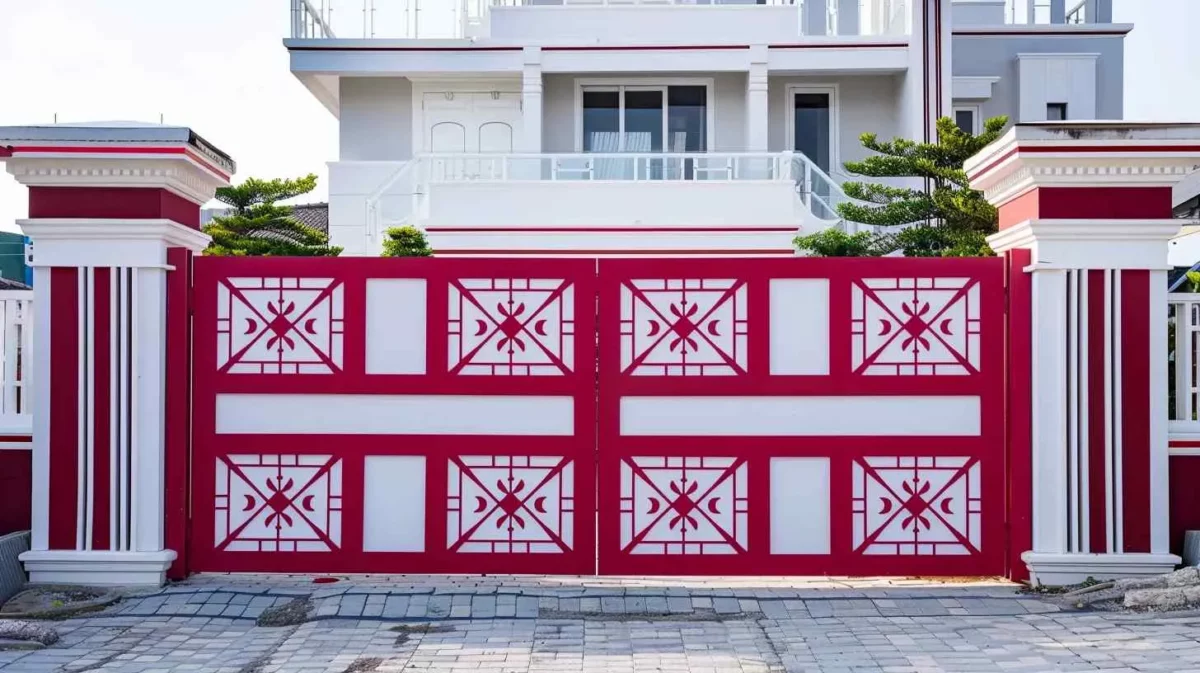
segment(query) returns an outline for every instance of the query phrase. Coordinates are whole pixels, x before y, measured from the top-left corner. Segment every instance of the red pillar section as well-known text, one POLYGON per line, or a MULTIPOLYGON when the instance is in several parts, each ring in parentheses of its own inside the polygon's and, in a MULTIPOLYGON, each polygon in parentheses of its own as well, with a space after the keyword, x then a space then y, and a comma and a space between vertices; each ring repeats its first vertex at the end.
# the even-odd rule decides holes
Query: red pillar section
POLYGON ((18 222, 34 242, 36 277, 34 356, 34 436, 29 468, 33 475, 32 505, 23 515, 33 522, 32 549, 21 557, 34 582, 97 584, 159 584, 165 576, 184 577, 187 571, 190 416, 190 278, 192 255, 205 247, 208 239, 200 233, 200 207, 228 182, 235 164, 189 129, 176 126, 93 126, 0 127, 0 158, 12 175, 29 189, 29 218, 18 222))
POLYGON ((998 208, 1000 232, 991 238, 993 248, 1009 258, 1009 372, 1008 449, 1010 509, 1010 572, 1017 578, 1027 569, 1033 582, 1053 584, 1103 577, 1157 573, 1170 569, 1177 560, 1168 550, 1168 475, 1166 385, 1166 277, 1168 242, 1178 231, 1178 222, 1171 220, 1171 185, 1200 162, 1200 125, 1100 125, 1022 124, 966 163, 969 180, 998 208))

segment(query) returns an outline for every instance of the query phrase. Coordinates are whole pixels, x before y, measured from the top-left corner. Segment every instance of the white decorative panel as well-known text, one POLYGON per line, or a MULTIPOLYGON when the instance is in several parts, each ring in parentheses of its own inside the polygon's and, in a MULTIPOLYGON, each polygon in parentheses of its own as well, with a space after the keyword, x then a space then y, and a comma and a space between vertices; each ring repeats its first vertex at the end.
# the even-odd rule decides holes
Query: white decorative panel
POLYGON ((890 555, 963 555, 977 553, 981 550, 981 526, 982 508, 979 458, 902 456, 898 457, 871 457, 856 459, 853 465, 853 546, 856 551, 867 554, 890 555))
POLYGON ((371 552, 421 552, 425 550, 425 530, 426 460, 424 456, 365 456, 364 461, 363 515, 363 550, 371 552))
POLYGON ((341 372, 343 365, 343 343, 344 321, 343 288, 340 281, 328 278, 267 277, 263 278, 227 278, 218 283, 217 329, 218 347, 217 367, 221 372, 265 374, 326 373, 341 372))
POLYGON ((341 460, 328 455, 284 454, 230 455, 217 458, 215 498, 215 545, 222 551, 331 551, 341 546, 342 496, 341 460))
POLYGON ((829 373, 829 279, 771 279, 770 287, 770 373, 774 375, 824 375, 829 373))
POLYGON ((634 457, 621 459, 620 522, 620 543, 623 551, 635 554, 673 554, 704 555, 745 553, 748 548, 748 486, 746 458, 702 457, 634 457))
POLYGON ((216 433, 221 434, 350 434, 373 435, 399 434, 464 435, 543 435, 566 436, 574 433, 574 399, 568 396, 496 395, 366 395, 344 394, 237 394, 221 393, 216 398, 216 433))
POLYGON ((417 375, 426 373, 426 281, 422 279, 367 279, 366 284, 366 374, 406 374, 417 375))
POLYGON ((729 279, 656 279, 625 281, 621 286, 621 371, 628 374, 662 376, 701 376, 746 374, 747 369, 748 318, 746 281, 729 279))
POLYGON ((620 431, 625 436, 976 436, 980 434, 981 413, 980 398, 975 396, 896 396, 625 396, 620 399, 620 431))
POLYGON ((830 460, 823 457, 771 457, 770 462, 770 549, 772 554, 828 554, 830 550, 830 460))
POLYGON ((563 553, 572 549, 574 542, 574 467, 571 459, 551 456, 460 456, 451 459, 448 467, 447 528, 448 547, 451 551, 469 553, 563 553))
POLYGON ((449 293, 449 371, 453 374, 498 375, 561 375, 571 373, 574 367, 574 289, 570 281, 539 279, 464 279, 451 282, 449 293))
POLYGON ((874 375, 955 375, 974 374, 980 372, 980 281, 963 278, 891 278, 887 279, 866 279, 855 282, 852 287, 852 366, 855 373, 874 375))

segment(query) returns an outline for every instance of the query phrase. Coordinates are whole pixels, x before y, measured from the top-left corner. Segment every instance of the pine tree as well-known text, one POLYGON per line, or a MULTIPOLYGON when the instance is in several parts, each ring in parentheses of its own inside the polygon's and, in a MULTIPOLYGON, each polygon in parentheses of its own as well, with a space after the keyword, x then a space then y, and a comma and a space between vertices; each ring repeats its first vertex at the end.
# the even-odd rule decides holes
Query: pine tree
POLYGON ((275 203, 312 191, 316 187, 317 175, 311 174, 301 178, 265 180, 249 178, 237 186, 219 188, 216 193, 216 199, 232 207, 232 214, 216 217, 202 229, 213 240, 203 254, 219 256, 338 256, 343 249, 330 245, 328 234, 305 224, 292 217, 292 207, 275 203))
POLYGON ((876 134, 866 133, 859 138, 864 147, 877 153, 861 161, 845 163, 845 167, 851 174, 879 178, 913 177, 928 180, 929 190, 860 182, 848 182, 842 185, 847 195, 864 203, 843 203, 838 205, 838 212, 844 219, 868 225, 893 226, 920 222, 961 231, 972 230, 987 234, 996 230, 996 211, 978 191, 971 189, 963 166, 966 160, 1000 137, 1008 123, 1008 118, 1002 116, 986 120, 982 134, 973 135, 960 129, 950 117, 942 117, 937 122, 937 143, 921 143, 901 138, 886 142, 879 141, 876 134))
POLYGON ((880 178, 917 178, 925 180, 930 189, 899 187, 877 183, 849 182, 842 185, 846 194, 857 201, 837 204, 838 213, 845 220, 880 227, 917 224, 896 233, 881 231, 856 234, 852 245, 844 232, 832 229, 795 239, 796 246, 814 256, 881 256, 897 250, 910 257, 935 256, 951 257, 992 255, 985 236, 996 231, 996 211, 979 192, 971 189, 962 164, 1001 136, 1009 120, 1002 116, 986 120, 983 132, 977 136, 963 131, 948 116, 937 120, 937 143, 920 143, 900 137, 886 143, 879 141, 876 134, 865 133, 859 138, 864 147, 877 153, 864 160, 845 164, 847 171, 856 175, 880 178))
POLYGON ((432 256, 432 251, 424 234, 419 228, 411 226, 394 227, 387 229, 385 233, 386 237, 383 243, 382 257, 427 257, 432 256))

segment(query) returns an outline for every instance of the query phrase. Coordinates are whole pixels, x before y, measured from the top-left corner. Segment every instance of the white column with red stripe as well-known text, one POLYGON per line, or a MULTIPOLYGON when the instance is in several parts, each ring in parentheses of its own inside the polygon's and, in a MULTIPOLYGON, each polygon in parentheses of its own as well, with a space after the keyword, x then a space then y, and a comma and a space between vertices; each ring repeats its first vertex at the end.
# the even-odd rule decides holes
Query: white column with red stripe
POLYGON ((971 183, 999 208, 1000 232, 990 238, 993 249, 1009 258, 1010 386, 1009 441, 1012 543, 1035 583, 1058 584, 1097 578, 1168 572, 1180 559, 1169 553, 1167 473, 1167 243, 1179 231, 1179 221, 1171 218, 1171 185, 1200 165, 1200 125, 1094 123, 1018 125, 966 164, 971 183))

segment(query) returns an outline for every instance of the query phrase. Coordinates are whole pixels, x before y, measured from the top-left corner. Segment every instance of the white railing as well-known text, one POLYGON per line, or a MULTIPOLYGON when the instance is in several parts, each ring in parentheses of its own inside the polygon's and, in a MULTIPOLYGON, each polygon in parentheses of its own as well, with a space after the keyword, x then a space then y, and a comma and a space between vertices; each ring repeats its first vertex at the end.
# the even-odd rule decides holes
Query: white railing
POLYGON ((310 0, 291 0, 291 9, 292 37, 304 39, 332 39, 336 37, 330 26, 332 19, 332 0, 320 0, 320 7, 314 6, 310 0))
POLYGON ((29 290, 0 290, 0 383, 0 435, 29 434, 32 429, 32 328, 33 292, 29 290))
MULTIPOLYGON (((291 9, 291 37, 299 39, 332 39, 336 37, 414 39, 453 39, 482 37, 487 35, 488 15, 492 8, 564 6, 580 7, 683 6, 757 6, 757 0, 337 0, 340 8, 335 18, 332 0, 289 0, 291 9)), ((908 0, 859 0, 857 26, 859 35, 892 35, 907 34, 908 0)), ((762 5, 794 7, 799 18, 797 34, 836 35, 844 18, 839 15, 841 4, 838 0, 826 0, 826 16, 818 25, 809 29, 799 28, 810 24, 805 19, 805 0, 763 0, 762 5)))
POLYGON ((1171 435, 1185 435, 1200 439, 1200 378, 1197 367, 1200 363, 1200 293, 1170 293, 1168 297, 1169 307, 1168 311, 1169 357, 1168 382, 1170 386, 1169 424, 1171 435))
POLYGON ((792 153, 580 153, 558 154, 422 154, 420 180, 427 183, 475 181, 689 181, 791 180, 792 153))
POLYGON ((1088 0, 1080 0, 1077 4, 1067 10, 1065 19, 1067 24, 1083 24, 1088 23, 1087 8, 1089 4, 1088 0))
POLYGON ((832 178, 804 155, 792 152, 760 153, 628 153, 490 154, 435 153, 420 155, 411 161, 396 164, 395 169, 367 199, 368 238, 375 241, 388 227, 418 223, 428 214, 430 185, 466 182, 509 182, 532 181, 565 182, 641 182, 656 183, 678 181, 724 182, 757 180, 792 183, 802 204, 817 218, 828 221, 838 221, 837 204, 851 200, 832 178), (387 208, 397 198, 402 207, 387 208))
POLYGON ((1058 18, 1054 17, 1054 7, 1060 0, 1007 0, 1005 10, 1005 22, 1011 24, 1031 24, 1035 25, 1066 24, 1085 24, 1095 22, 1095 18, 1090 15, 1089 8, 1094 7, 1098 0, 1061 0, 1064 15, 1058 18))

